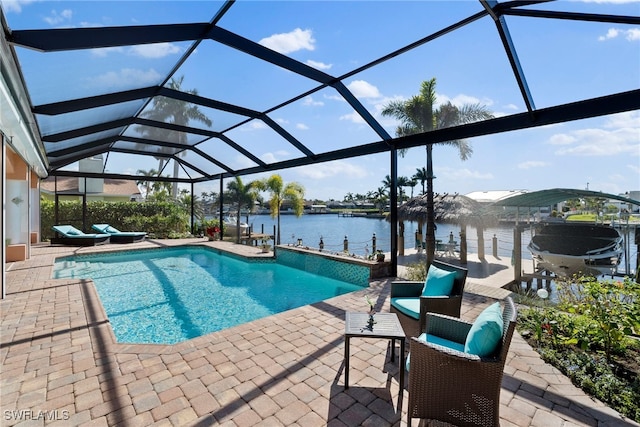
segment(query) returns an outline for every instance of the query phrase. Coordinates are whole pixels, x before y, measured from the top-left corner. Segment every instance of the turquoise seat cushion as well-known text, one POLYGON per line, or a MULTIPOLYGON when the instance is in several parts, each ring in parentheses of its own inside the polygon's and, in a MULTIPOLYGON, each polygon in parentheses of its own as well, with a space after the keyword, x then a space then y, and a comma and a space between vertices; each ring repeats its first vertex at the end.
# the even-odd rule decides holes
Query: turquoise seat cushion
POLYGON ((481 357, 488 356, 493 354, 501 340, 503 332, 503 328, 502 311, 499 303, 497 302, 484 309, 474 322, 470 329, 465 342, 464 349, 466 353, 477 355, 481 357))
POLYGON ((432 265, 429 268, 425 284, 422 291, 422 296, 448 296, 452 291, 456 274, 455 272, 445 270, 432 265))
MULTIPOLYGON (((423 333, 416 339, 423 341, 449 348, 455 350, 462 352, 464 351, 464 345, 460 343, 453 341, 448 340, 434 335, 423 333)), ((407 357, 405 366, 407 371, 409 371, 410 365, 410 353, 407 357)))
POLYGON ((395 297, 391 299, 390 304, 400 312, 417 320, 419 320, 420 310, 420 297, 395 297))

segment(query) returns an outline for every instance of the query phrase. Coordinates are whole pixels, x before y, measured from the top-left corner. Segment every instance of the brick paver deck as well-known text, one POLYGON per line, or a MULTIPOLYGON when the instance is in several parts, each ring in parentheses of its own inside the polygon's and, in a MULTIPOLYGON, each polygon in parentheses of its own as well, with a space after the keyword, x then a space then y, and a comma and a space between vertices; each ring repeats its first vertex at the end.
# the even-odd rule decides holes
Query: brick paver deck
MULTIPOLYGON (((378 310, 388 312, 390 280, 374 282, 369 288, 174 345, 125 345, 116 343, 107 318, 90 280, 52 280, 51 270, 55 257, 69 254, 182 244, 186 241, 148 241, 129 245, 109 245, 92 248, 59 247, 44 245, 35 248, 29 260, 8 265, 7 298, 1 301, 0 384, 1 426, 210 426, 371 426, 406 425, 407 390, 399 390, 399 375, 405 372, 389 361, 389 340, 359 339, 351 343, 350 389, 344 391, 344 312, 366 310, 365 294, 374 299, 378 310)), ((601 403, 588 397, 555 369, 545 364, 517 333, 510 348, 501 395, 501 426, 611 426, 636 425, 601 403)), ((483 285, 478 284, 464 297, 462 318, 473 319, 496 295, 482 295, 483 285)), ((252 256, 261 256, 257 248, 214 242, 252 256)))

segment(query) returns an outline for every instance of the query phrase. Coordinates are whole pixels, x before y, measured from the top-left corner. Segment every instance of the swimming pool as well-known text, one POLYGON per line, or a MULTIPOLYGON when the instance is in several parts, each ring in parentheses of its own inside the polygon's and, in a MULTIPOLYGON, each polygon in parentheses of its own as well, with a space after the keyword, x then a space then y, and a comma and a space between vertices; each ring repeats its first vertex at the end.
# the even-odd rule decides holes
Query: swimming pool
POLYGON ((89 278, 93 280, 118 342, 125 343, 143 343, 172 344, 298 307, 362 289, 362 286, 310 273, 271 261, 249 262, 204 248, 192 247, 129 251, 117 253, 76 256, 56 259, 52 278, 89 278))

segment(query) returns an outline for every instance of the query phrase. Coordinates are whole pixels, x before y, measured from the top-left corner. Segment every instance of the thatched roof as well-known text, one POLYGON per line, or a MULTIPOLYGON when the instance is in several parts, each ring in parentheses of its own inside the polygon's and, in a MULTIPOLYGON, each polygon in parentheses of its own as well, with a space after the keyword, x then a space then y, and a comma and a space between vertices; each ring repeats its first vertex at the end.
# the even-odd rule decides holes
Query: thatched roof
MULTIPOLYGON (((450 223, 465 225, 478 225, 487 226, 497 221, 495 216, 485 211, 479 203, 468 197, 457 194, 452 195, 446 194, 434 194, 434 206, 435 222, 450 223)), ((398 221, 405 221, 426 222, 427 210, 427 195, 416 196, 397 208, 398 221)))

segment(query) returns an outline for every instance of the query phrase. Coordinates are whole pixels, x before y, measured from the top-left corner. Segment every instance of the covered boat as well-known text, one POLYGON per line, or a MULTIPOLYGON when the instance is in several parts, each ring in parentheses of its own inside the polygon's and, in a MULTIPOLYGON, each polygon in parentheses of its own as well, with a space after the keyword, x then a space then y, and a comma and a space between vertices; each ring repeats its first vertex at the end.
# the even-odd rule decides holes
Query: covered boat
POLYGON ((622 237, 616 229, 609 226, 585 223, 576 223, 564 222, 562 223, 548 223, 541 226, 531 240, 528 246, 529 250, 541 269, 550 271, 559 276, 571 276, 575 274, 592 275, 597 276, 605 274, 613 274, 615 269, 620 262, 622 254, 622 237))
MULTIPOLYGON (((228 215, 223 218, 224 224, 224 234, 228 236, 235 236, 238 225, 237 217, 232 215, 228 215)), ((248 233, 249 225, 245 222, 240 221, 240 234, 243 235, 248 233)))

